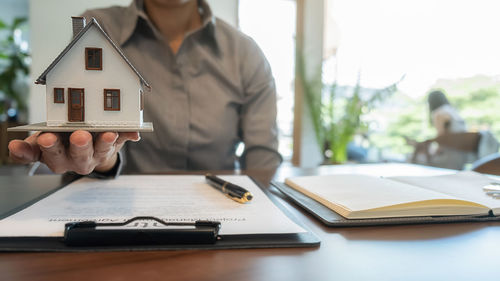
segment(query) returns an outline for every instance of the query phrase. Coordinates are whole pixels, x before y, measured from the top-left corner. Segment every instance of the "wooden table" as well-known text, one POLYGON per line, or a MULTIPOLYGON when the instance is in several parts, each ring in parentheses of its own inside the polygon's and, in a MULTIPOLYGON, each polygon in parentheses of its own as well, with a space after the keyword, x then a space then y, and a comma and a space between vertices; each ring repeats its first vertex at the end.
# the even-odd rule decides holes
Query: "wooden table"
MULTIPOLYGON (((281 196, 280 192, 271 187, 272 194, 318 236, 322 240, 320 248, 256 249, 232 250, 209 250, 134 252, 82 253, 0 253, 0 280, 274 280, 473 280, 500 280, 500 223, 458 223, 452 224, 341 228, 328 228, 281 196)), ((281 168, 274 178, 279 180, 292 175, 354 172, 366 174, 393 175, 418 175, 444 173, 448 171, 407 164, 379 164, 375 165, 355 165, 323 167, 314 169, 281 168)), ((265 180, 267 175, 260 173, 253 174, 265 180)), ((3 177, 0 181, 0 187, 5 189, 3 177)))

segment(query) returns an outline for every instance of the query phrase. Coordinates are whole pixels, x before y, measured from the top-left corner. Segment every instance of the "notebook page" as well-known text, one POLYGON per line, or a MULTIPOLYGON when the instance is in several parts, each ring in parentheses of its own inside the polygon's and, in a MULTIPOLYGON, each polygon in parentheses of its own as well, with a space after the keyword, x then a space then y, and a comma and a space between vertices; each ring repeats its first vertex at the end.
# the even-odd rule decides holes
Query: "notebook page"
POLYGON ((382 178, 363 175, 345 174, 338 174, 334 175, 309 176, 289 178, 284 182, 295 188, 300 187, 317 196, 348 209, 353 212, 384 207, 394 205, 427 200, 444 199, 457 199, 456 197, 436 192, 432 190, 428 190, 415 186, 382 178))
POLYGON ((483 186, 487 185, 493 182, 500 182, 487 176, 474 172, 468 171, 464 171, 454 174, 437 176, 417 177, 410 177, 406 176, 402 177, 394 177, 386 178, 392 180, 426 188, 426 189, 435 191, 462 199, 475 202, 488 207, 493 210, 495 215, 500 215, 500 199, 496 199, 486 194, 483 190, 483 186))
POLYGON ((221 222, 220 234, 257 234, 280 233, 299 233, 305 231, 281 212, 252 180, 246 176, 220 176, 226 180, 241 186, 250 191, 254 197, 252 201, 245 204, 241 204, 230 199, 221 192, 206 184, 203 176, 129 176, 125 175, 113 180, 103 180, 83 178, 69 185, 25 209, 0 221, 0 236, 63 236, 64 223, 89 220, 100 222, 122 222, 135 216, 153 216, 171 222, 192 222, 196 220, 215 220, 221 222))

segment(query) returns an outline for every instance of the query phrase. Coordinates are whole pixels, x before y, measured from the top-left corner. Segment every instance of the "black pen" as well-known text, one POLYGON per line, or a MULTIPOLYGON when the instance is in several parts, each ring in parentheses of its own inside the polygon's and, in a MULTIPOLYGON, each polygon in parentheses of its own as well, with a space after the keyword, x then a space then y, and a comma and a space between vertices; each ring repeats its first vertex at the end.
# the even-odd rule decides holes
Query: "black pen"
POLYGON ((251 193, 247 190, 241 187, 226 181, 220 178, 209 173, 205 174, 206 182, 215 188, 219 190, 225 194, 232 199, 240 203, 245 203, 251 201, 253 197, 251 193))

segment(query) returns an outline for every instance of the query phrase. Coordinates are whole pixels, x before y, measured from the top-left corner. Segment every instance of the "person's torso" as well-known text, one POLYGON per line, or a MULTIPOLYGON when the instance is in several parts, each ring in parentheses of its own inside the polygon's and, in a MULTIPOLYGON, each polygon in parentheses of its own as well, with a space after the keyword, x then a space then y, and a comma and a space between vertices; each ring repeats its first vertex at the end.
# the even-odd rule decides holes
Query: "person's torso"
MULTIPOLYGON (((227 24, 217 19, 217 48, 213 48, 214 38, 207 37, 206 30, 200 30, 186 37, 177 54, 173 55, 166 43, 157 36, 146 21, 140 18, 135 31, 121 47, 126 56, 152 87, 152 92, 145 92, 144 121, 154 123, 154 133, 141 133, 141 141, 134 143, 128 143, 124 151, 126 162, 123 172, 146 172, 151 173, 168 170, 200 170, 217 169, 221 170, 234 169, 236 145, 240 142, 239 117, 244 98, 244 93, 241 82, 238 43, 236 31, 227 24)), ((107 21, 104 30, 111 30, 110 36, 113 40, 120 35, 119 22, 107 21)), ((99 15, 109 12, 102 8, 99 15)), ((120 12, 113 10, 115 15, 120 12)))

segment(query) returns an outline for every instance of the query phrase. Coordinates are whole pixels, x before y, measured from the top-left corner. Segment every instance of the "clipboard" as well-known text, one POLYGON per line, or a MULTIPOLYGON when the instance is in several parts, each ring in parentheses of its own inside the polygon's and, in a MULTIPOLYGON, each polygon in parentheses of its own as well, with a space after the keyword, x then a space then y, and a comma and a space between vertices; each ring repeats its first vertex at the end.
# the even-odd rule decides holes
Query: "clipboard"
MULTIPOLYGON (((123 243, 101 245, 93 243, 85 243, 77 246, 65 243, 64 237, 0 237, 0 252, 63 252, 116 251, 139 251, 162 250, 182 250, 205 249, 233 249, 256 248, 312 247, 320 246, 320 241, 318 237, 311 232, 299 221, 283 206, 270 193, 264 186, 254 179, 250 177, 253 181, 286 216, 306 230, 307 231, 302 233, 282 234, 255 234, 233 235, 213 235, 211 240, 207 238, 207 234, 214 230, 214 222, 197 222, 207 228, 191 237, 196 240, 167 242, 157 243, 143 243, 121 244, 123 243), (196 237, 196 235, 201 233, 201 236, 196 237)), ((75 177, 66 180, 61 184, 43 196, 32 199, 20 207, 15 208, 16 212, 21 210, 40 200, 70 183, 80 177, 75 177)), ((167 230, 172 232, 181 231, 174 235, 176 237, 182 237, 186 235, 185 229, 175 229, 175 224, 173 229, 167 230)), ((14 211, 1 210, 3 214, 12 214, 14 211)), ((94 228, 97 226, 87 223, 86 227, 94 228)), ((143 218, 131 218, 127 223, 143 218)), ((147 219, 151 219, 155 220, 156 218, 147 217, 147 219)), ((23 185, 22 179, 18 184, 23 185)), ((31 186, 35 187, 32 182, 31 186)))
POLYGON ((491 215, 493 214, 483 216, 467 215, 445 216, 427 216, 405 217, 383 218, 357 219, 347 219, 315 200, 281 182, 273 182, 270 183, 290 199, 296 204, 311 214, 327 226, 332 227, 345 227, 368 226, 397 225, 420 224, 452 223, 463 222, 485 222, 500 221, 500 217, 491 215))
POLYGON ((133 218, 121 223, 98 223, 94 221, 90 221, 66 223, 64 233, 64 244, 75 247, 82 246, 141 245, 174 244, 214 244, 218 240, 221 223, 214 221, 196 221, 192 223, 182 222, 184 223, 167 222, 155 217, 144 216, 133 218))

